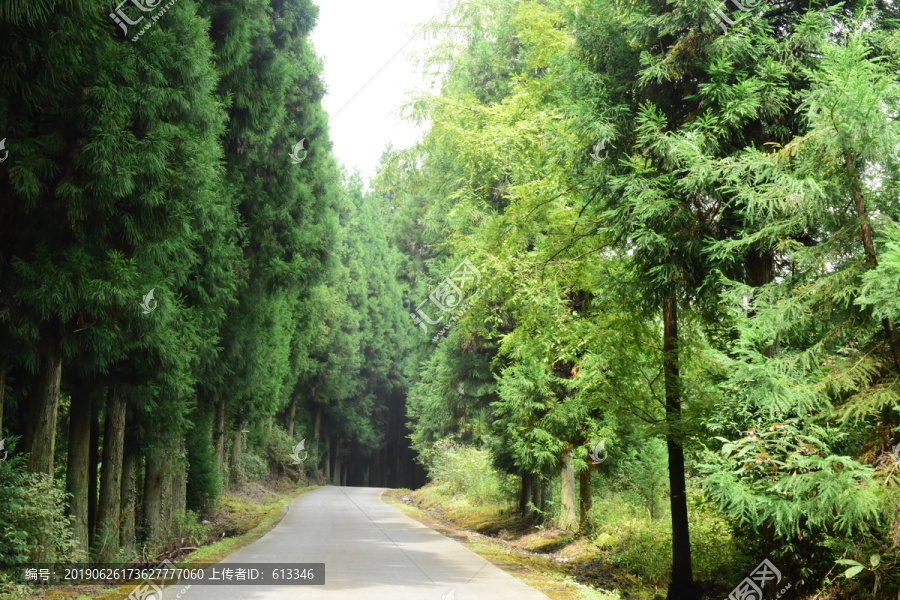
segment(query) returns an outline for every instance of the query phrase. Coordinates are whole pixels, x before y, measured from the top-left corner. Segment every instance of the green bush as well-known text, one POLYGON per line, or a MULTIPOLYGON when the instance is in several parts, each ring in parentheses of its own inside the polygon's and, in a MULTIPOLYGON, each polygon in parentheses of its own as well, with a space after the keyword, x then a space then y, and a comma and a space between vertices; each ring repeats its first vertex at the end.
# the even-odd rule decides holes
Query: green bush
POLYGON ((198 546, 208 537, 210 531, 210 527, 201 523, 198 514, 191 510, 187 510, 183 515, 178 513, 173 516, 170 534, 171 538, 187 540, 191 545, 198 546))
POLYGON ((447 494, 454 495, 464 494, 480 503, 491 503, 506 502, 513 498, 516 492, 515 478, 494 468, 489 451, 456 443, 450 440, 442 440, 435 443, 428 458, 430 464, 429 475, 447 494))
POLYGON ((266 462, 263 458, 256 454, 248 451, 243 454, 243 471, 247 478, 251 480, 260 480, 265 478, 268 474, 268 467, 266 462))
POLYGON ((72 530, 73 517, 65 517, 66 495, 62 488, 62 482, 56 482, 49 475, 25 473, 23 457, 14 451, 19 438, 11 437, 6 440, 10 458, 0 464, 0 534, 0 566, 9 566, 30 562, 73 562, 86 559, 82 554, 76 553, 72 530))

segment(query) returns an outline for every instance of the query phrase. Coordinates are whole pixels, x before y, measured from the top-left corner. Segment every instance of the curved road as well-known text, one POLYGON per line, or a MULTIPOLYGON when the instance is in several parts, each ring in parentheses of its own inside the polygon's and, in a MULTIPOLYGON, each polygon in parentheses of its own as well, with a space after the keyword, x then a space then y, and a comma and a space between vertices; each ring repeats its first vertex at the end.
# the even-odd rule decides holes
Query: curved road
POLYGON ((465 547, 410 518, 381 501, 382 488, 326 487, 305 493, 293 500, 288 513, 276 527, 261 539, 226 558, 220 566, 233 563, 325 563, 325 585, 283 586, 195 585, 185 591, 178 585, 165 588, 164 600, 424 600, 549 600, 546 596, 507 574, 465 547))

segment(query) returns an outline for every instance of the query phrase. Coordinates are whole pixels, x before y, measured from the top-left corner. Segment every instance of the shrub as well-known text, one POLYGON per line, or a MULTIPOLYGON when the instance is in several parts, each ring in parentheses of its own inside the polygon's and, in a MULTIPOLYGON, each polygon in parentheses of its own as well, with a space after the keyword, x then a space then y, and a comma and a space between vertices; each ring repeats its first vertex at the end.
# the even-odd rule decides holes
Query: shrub
POLYGON ((456 443, 449 440, 443 440, 435 443, 429 457, 430 465, 429 476, 449 494, 454 495, 465 494, 481 503, 494 502, 507 502, 512 498, 516 490, 514 477, 501 472, 494 468, 489 451, 456 443))
POLYGON ((201 523, 198 514, 191 510, 187 510, 184 514, 176 513, 173 517, 171 527, 170 537, 177 539, 183 539, 192 545, 197 546, 201 544, 207 537, 210 531, 210 527, 201 523))
POLYGON ((62 482, 56 482, 49 475, 25 473, 24 458, 13 452, 18 439, 12 437, 7 440, 12 457, 0 464, 0 551, 0 565, 14 565, 26 562, 60 562, 84 560, 85 557, 76 552, 72 531, 73 517, 65 517, 66 495, 62 488, 62 482))
POLYGON ((266 461, 257 454, 249 451, 243 454, 243 470, 247 478, 254 480, 264 479, 268 474, 268 469, 266 461))

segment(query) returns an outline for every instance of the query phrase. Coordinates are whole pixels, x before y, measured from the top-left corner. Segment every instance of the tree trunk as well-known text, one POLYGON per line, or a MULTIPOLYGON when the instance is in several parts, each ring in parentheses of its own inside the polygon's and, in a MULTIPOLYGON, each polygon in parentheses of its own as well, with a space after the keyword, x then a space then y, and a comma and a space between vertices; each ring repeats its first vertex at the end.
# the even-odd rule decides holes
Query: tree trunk
POLYGON ((106 412, 100 490, 97 519, 97 538, 96 542, 98 563, 110 563, 117 553, 120 537, 120 521, 121 495, 126 407, 125 399, 121 387, 117 385, 110 388, 106 412))
POLYGON ((572 448, 569 444, 566 449, 562 452, 561 460, 560 479, 561 502, 560 503, 560 513, 558 527, 563 530, 574 531, 578 529, 579 522, 576 510, 575 491, 575 479, 572 455, 572 448))
POLYGON ((161 524, 162 511, 163 459, 156 451, 150 450, 145 457, 145 472, 143 502, 143 522, 145 527, 148 544, 154 544, 161 540, 162 528, 161 524))
POLYGON ((693 579, 686 496, 685 463, 684 457, 680 391, 680 378, 678 358, 677 300, 674 294, 666 299, 663 312, 664 329, 663 334, 663 361, 665 382, 668 461, 672 523, 672 578, 668 592, 668 600, 692 599, 697 597, 693 579))
POLYGON ((6 377, 8 362, 7 358, 0 359, 0 439, 4 439, 3 432, 3 418, 6 387, 6 377))
POLYGON ((136 450, 131 440, 126 440, 125 444, 122 468, 121 495, 122 527, 121 531, 120 542, 124 555, 129 558, 135 556, 135 504, 136 500, 135 478, 136 450))
MULTIPOLYGON (((867 217, 867 209, 864 197, 859 188, 859 181, 852 158, 849 154, 845 154, 845 164, 852 178, 852 193, 857 216, 862 220, 860 235, 863 245, 869 270, 877 267, 878 261, 873 231, 867 217)), ((895 370, 900 374, 900 332, 895 323, 885 316, 882 320, 882 325, 893 360, 895 370)))
POLYGON ((529 473, 521 473, 521 483, 519 501, 519 512, 523 515, 527 515, 530 513, 529 504, 532 500, 533 475, 529 473))
POLYGON ((317 407, 314 429, 314 463, 318 469, 320 467, 319 458, 319 444, 321 420, 322 415, 322 411, 321 407, 317 407))
POLYGON ((590 464, 580 473, 579 478, 580 507, 580 517, 579 530, 584 531, 589 522, 589 517, 592 506, 591 481, 592 468, 590 464))
POLYGON ((99 390, 93 398, 91 410, 90 441, 90 452, 88 474, 88 512, 89 546, 94 547, 97 519, 98 479, 98 473, 100 458, 100 418, 102 401, 105 396, 105 390, 99 390))
POLYGON ((58 344, 54 341, 47 341, 41 345, 41 360, 38 372, 33 378, 31 391, 28 397, 28 404, 30 409, 24 444, 25 451, 29 453, 27 468, 31 473, 45 473, 54 476, 54 457, 61 373, 61 361, 58 344))
POLYGON ((336 458, 335 463, 333 479, 332 481, 333 485, 341 486, 341 476, 342 458, 336 458))
POLYGON ((214 441, 216 453, 217 466, 220 475, 223 478, 223 482, 227 481, 225 467, 225 404, 224 400, 219 400, 216 405, 216 412, 214 428, 214 441))
POLYGON ((73 537, 77 550, 87 552, 90 546, 89 522, 90 524, 89 510, 90 468, 93 391, 87 386, 80 386, 74 390, 71 400, 66 479, 66 491, 70 496, 68 514, 73 517, 73 537))
POLYGON ((244 477, 242 461, 242 434, 240 430, 234 433, 234 440, 232 448, 232 480, 235 488, 240 488, 244 482, 244 477))
POLYGON ((347 486, 348 481, 349 467, 351 463, 347 462, 349 463, 343 468, 341 475, 341 485, 345 487, 347 486))
POLYGON ((295 417, 297 401, 296 398, 292 398, 290 405, 288 417, 288 434, 291 439, 294 435, 295 423, 295 417))
POLYGON ((186 482, 187 472, 186 449, 185 439, 182 439, 179 444, 177 454, 171 459, 171 492, 169 504, 170 508, 168 520, 170 524, 174 516, 183 517, 186 511, 186 482))
POLYGON ((543 493, 543 486, 542 477, 539 475, 534 475, 532 482, 533 491, 532 493, 533 503, 535 507, 534 514, 538 514, 542 511, 544 506, 543 493))
POLYGON ((161 500, 160 504, 161 512, 161 539, 167 540, 172 529, 172 525, 173 507, 172 503, 173 489, 173 474, 174 468, 172 455, 168 450, 164 455, 161 462, 161 481, 160 492, 161 500))

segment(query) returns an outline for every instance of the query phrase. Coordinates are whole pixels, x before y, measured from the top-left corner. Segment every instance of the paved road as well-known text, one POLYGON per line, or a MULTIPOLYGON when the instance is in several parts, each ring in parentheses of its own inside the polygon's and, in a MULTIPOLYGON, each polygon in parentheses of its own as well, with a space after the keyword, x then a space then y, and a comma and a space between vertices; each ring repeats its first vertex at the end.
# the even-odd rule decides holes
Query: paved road
POLYGON ((382 488, 325 487, 306 493, 294 499, 288 513, 278 526, 261 539, 228 557, 221 563, 286 563, 293 562, 326 563, 325 586, 299 586, 195 585, 185 591, 179 586, 169 586, 164 593, 165 600, 419 600, 549 600, 546 596, 507 574, 459 543, 436 532, 381 501, 382 488))

